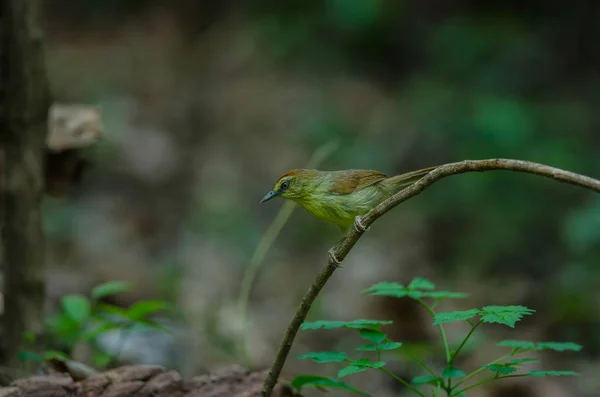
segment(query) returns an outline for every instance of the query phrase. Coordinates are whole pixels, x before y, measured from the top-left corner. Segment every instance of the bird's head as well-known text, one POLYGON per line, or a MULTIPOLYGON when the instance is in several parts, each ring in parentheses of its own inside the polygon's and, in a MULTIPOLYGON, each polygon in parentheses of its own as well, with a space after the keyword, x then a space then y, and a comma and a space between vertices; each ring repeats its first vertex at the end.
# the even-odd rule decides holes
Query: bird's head
POLYGON ((265 202, 277 197, 294 200, 301 200, 310 190, 317 178, 317 171, 313 170, 300 170, 296 169, 287 172, 279 178, 273 186, 271 191, 268 192, 261 201, 261 203, 265 202))

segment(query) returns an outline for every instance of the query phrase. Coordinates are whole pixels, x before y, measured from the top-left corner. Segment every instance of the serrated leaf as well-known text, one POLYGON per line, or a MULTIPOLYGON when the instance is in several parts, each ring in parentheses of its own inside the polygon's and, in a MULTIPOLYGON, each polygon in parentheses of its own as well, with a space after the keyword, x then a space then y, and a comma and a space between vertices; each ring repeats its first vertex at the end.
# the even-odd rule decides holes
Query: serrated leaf
POLYGON ((126 312, 126 317, 131 320, 135 321, 143 319, 148 316, 159 311, 168 309, 169 305, 163 301, 153 301, 150 300, 146 301, 140 301, 133 304, 126 312))
POLYGON ((356 350, 361 351, 374 351, 378 350, 378 349, 383 351, 386 350, 394 350, 399 348, 403 345, 402 344, 401 342, 388 342, 384 343, 379 344, 381 345, 371 344, 367 344, 357 347, 356 350))
POLYGON ((469 310, 462 311, 444 312, 436 313, 434 319, 433 325, 437 325, 450 322, 459 321, 465 321, 470 319, 480 314, 480 309, 471 309, 469 310))
POLYGON ((381 320, 369 320, 361 319, 346 322, 344 321, 331 321, 321 320, 313 322, 304 322, 301 326, 301 330, 333 329, 345 328, 356 329, 372 328, 376 328, 381 325, 393 324, 393 321, 381 320))
POLYGON ((509 327, 514 328, 516 322, 521 320, 524 315, 530 315, 536 311, 523 306, 485 306, 481 312, 481 320, 486 323, 497 323, 509 326, 509 327))
POLYGON ((547 350, 564 351, 580 351, 584 347, 576 343, 568 342, 540 342, 536 343, 531 341, 513 340, 506 340, 499 342, 495 345, 502 347, 507 347, 523 349, 547 350))
POLYGON ((454 299, 458 299, 465 298, 469 296, 469 294, 460 292, 440 291, 432 291, 430 292, 426 292, 422 295, 425 297, 429 297, 439 299, 447 299, 445 298, 454 299))
POLYGON ((366 289, 365 289, 361 292, 366 293, 368 293, 386 290, 405 290, 406 288, 405 286, 399 283, 395 282, 379 282, 366 289))
POLYGON ((444 369, 442 376, 442 378, 447 379, 462 377, 466 376, 465 372, 461 370, 454 367, 448 367, 444 369))
POLYGON ((378 344, 385 340, 387 338, 386 334, 380 331, 372 329, 360 329, 359 334, 362 338, 370 341, 373 343, 378 344))
POLYGON ((424 278, 414 278, 409 284, 407 288, 413 290, 417 289, 422 290, 433 290, 435 289, 435 285, 430 281, 424 278))
POLYGON ((97 286, 93 289, 91 295, 94 299, 98 299, 104 297, 115 294, 130 291, 131 287, 129 283, 121 281, 112 281, 97 286))
POLYGON ((427 384, 437 385, 439 382, 439 378, 437 378, 433 376, 420 376, 413 378, 411 382, 416 385, 427 384))
POLYGON ((534 363, 538 362, 538 360, 533 358, 523 358, 519 359, 516 359, 509 361, 503 364, 515 365, 519 365, 527 363, 534 363))
POLYGON ((356 373, 364 371, 368 369, 375 369, 383 367, 385 364, 385 362, 378 361, 376 362, 372 362, 367 359, 361 359, 352 362, 351 364, 345 367, 338 371, 338 377, 340 378, 356 373))
POLYGON ((65 314, 73 320, 80 324, 89 318, 91 311, 91 306, 89 300, 85 297, 81 295, 66 295, 61 301, 61 305, 65 314))
POLYGON ((341 321, 332 321, 320 320, 318 321, 310 322, 306 322, 302 323, 301 328, 303 330, 307 330, 328 329, 336 329, 343 328, 347 322, 341 321))
POLYGON ((543 350, 547 349, 561 352, 564 351, 580 351, 583 346, 575 343, 569 342, 540 342, 536 344, 536 349, 543 350))
POLYGON ((294 378, 291 383, 291 386, 300 391, 303 387, 307 387, 311 386, 316 388, 327 389, 327 388, 344 390, 358 394, 368 396, 370 396, 370 394, 338 380, 333 379, 325 377, 316 376, 310 375, 299 375, 294 378))
POLYGON ((432 291, 432 284, 427 280, 421 279, 417 279, 417 281, 414 280, 408 288, 399 283, 391 282, 380 282, 362 291, 364 293, 376 296, 387 296, 399 298, 409 297, 415 299, 429 297, 437 299, 454 298, 464 298, 470 295, 460 292, 440 291, 432 291))
POLYGON ((501 347, 508 347, 522 349, 535 349, 535 343, 530 341, 516 340, 505 340, 500 342, 499 342, 495 345, 501 347))
POLYGON ((394 322, 390 320, 372 320, 358 319, 360 320, 355 320, 348 322, 343 326, 346 328, 354 329, 373 328, 377 328, 382 325, 388 325, 394 322))
POLYGON ((541 377, 550 376, 580 376, 580 374, 576 372, 572 371, 531 371, 527 373, 527 374, 531 376, 541 377))
POLYGON ((309 352, 311 353, 304 354, 297 356, 297 359, 310 359, 316 362, 320 363, 343 362, 347 360, 347 356, 345 352, 309 352))
POLYGON ((517 367, 507 364, 491 364, 493 365, 489 365, 483 366, 493 372, 495 372, 499 373, 503 375, 506 375, 517 371, 517 367))

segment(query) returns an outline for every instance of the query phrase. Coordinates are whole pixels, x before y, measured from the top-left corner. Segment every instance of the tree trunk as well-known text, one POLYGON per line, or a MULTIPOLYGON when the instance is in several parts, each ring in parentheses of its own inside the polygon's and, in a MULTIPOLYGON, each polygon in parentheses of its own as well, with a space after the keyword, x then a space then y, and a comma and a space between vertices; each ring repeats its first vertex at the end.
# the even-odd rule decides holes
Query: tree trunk
POLYGON ((41 202, 44 190, 43 165, 48 112, 50 103, 49 89, 45 70, 41 31, 38 18, 39 0, 0 0, 0 149, 3 166, 0 176, 1 191, 0 200, 1 232, 0 249, 4 279, 4 311, 2 323, 4 355, 2 364, 14 367, 18 366, 18 355, 23 346, 25 331, 39 336, 43 332, 44 273, 45 252, 41 219, 41 202))

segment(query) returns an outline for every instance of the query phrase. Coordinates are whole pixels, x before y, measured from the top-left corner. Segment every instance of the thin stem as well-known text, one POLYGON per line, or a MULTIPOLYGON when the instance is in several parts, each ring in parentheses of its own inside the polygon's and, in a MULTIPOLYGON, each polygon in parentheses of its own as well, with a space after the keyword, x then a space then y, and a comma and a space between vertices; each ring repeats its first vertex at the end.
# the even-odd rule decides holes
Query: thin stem
POLYGON ((451 358, 449 363, 450 367, 453 363, 456 357, 462 348, 463 348, 467 341, 480 324, 481 325, 483 321, 479 320, 475 325, 473 325, 469 322, 472 328, 469 332, 465 337, 457 349, 452 353, 451 358))
POLYGON ((501 357, 488 363, 464 377, 455 385, 455 389, 465 382, 488 368, 485 367, 496 364, 511 357, 515 355, 515 352, 511 352, 511 353, 501 357))
MULTIPOLYGON (((449 347, 445 331, 442 324, 438 324, 438 328, 442 339, 446 355, 446 361, 449 365, 451 362, 451 356, 449 347)), ((417 302, 421 304, 431 315, 433 317, 435 317, 435 312, 432 307, 431 307, 425 302, 421 299, 417 299, 417 302)))
MULTIPOLYGON (((561 182, 578 186, 600 193, 600 181, 589 177, 542 164, 512 159, 487 159, 483 160, 469 160, 441 165, 411 185, 403 189, 378 205, 360 218, 365 230, 386 213, 401 203, 419 194, 438 181, 447 177, 463 173, 502 170, 521 172, 538 175, 561 182)), ((280 345, 270 369, 265 379, 261 393, 261 397, 270 397, 279 377, 299 328, 306 317, 314 300, 338 267, 339 263, 329 260, 307 291, 289 325, 280 345)), ((365 231, 352 227, 349 233, 342 242, 335 247, 333 253, 338 261, 343 261, 365 231)))
POLYGON ((381 349, 377 349, 377 361, 381 361, 381 349))
POLYGON ((392 377, 411 390, 422 397, 427 397, 427 396, 409 383, 403 379, 397 376, 390 371, 382 367, 377 369, 381 371, 392 377))
POLYGON ((450 394, 450 397, 461 394, 462 393, 468 390, 473 388, 496 380, 508 378, 513 378, 529 376, 526 374, 514 374, 516 375, 495 376, 488 378, 485 379, 481 381, 459 390, 456 390, 450 394))
POLYGON ((437 374, 424 363, 422 361, 408 353, 406 351, 402 351, 402 353, 408 357, 409 359, 413 361, 418 365, 425 370, 430 374, 435 377, 438 377, 437 374))

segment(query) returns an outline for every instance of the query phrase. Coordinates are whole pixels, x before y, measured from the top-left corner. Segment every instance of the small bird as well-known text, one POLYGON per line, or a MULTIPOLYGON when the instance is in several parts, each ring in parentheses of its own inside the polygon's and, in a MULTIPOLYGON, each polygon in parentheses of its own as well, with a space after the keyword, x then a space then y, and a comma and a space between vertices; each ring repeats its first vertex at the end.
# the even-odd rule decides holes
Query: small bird
POLYGON ((358 230, 366 231, 359 218, 385 200, 418 180, 438 167, 434 166, 390 177, 378 171, 372 170, 354 170, 325 171, 310 169, 297 169, 291 170, 281 176, 260 202, 262 203, 278 197, 294 201, 315 217, 337 225, 344 237, 348 235, 353 225, 358 230))

